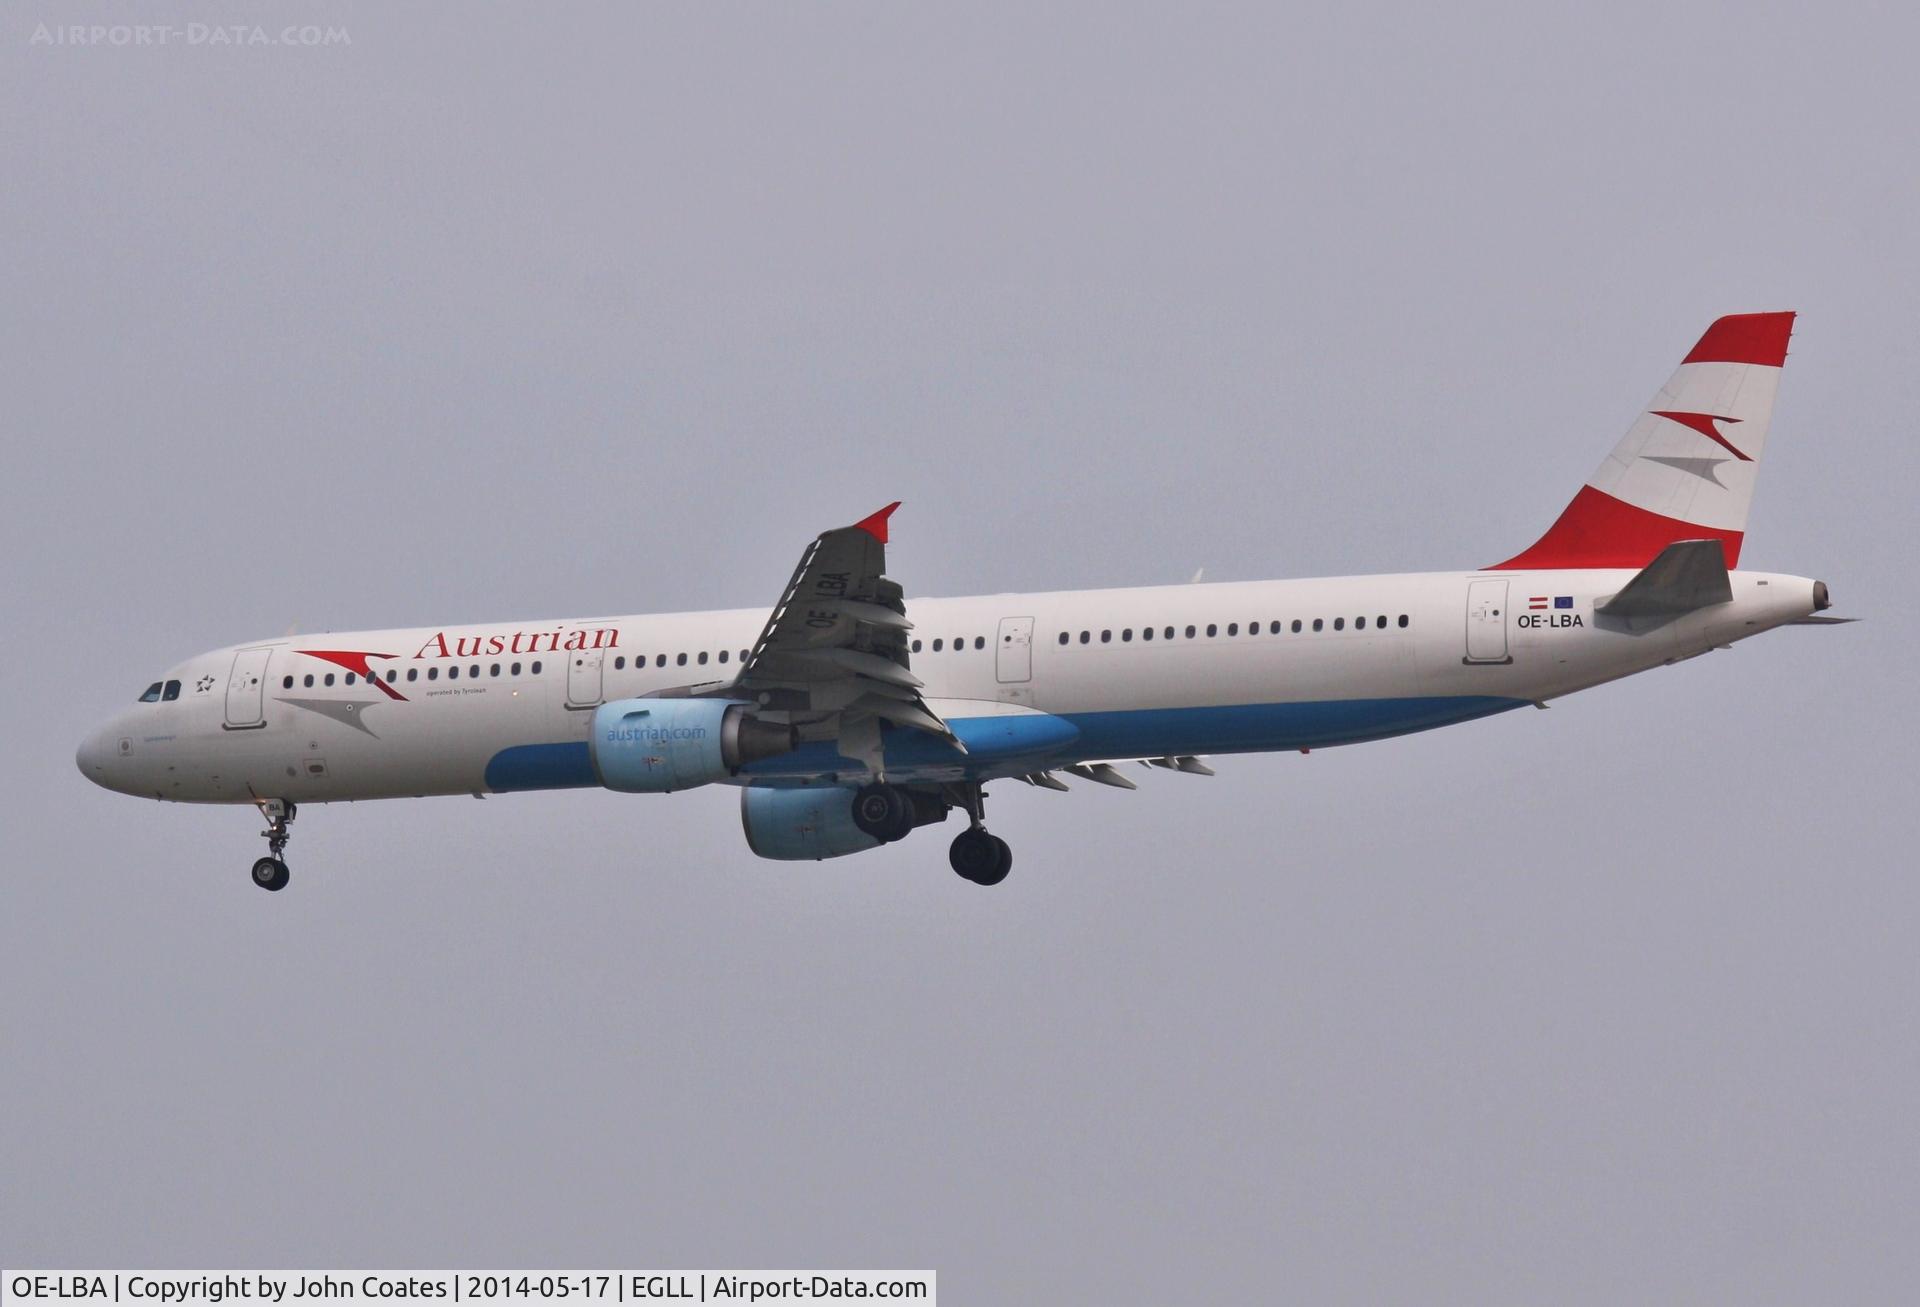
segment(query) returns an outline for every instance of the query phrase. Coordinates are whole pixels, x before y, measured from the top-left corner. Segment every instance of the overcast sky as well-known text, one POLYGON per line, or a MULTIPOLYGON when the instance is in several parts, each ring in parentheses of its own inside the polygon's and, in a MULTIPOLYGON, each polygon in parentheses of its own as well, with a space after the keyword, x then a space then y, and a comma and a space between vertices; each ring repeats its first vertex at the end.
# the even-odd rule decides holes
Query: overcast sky
POLYGON ((11 5, 0 28, 0 352, 4 858, 0 906, 0 1264, 936 1266, 950 1301, 1888 1302, 1920 1278, 1913 617, 1920 25, 1909 6, 985 6, 279 6, 267 21, 344 27, 351 42, 315 48, 36 45, 38 23, 259 21, 254 7, 11 5), (1140 791, 995 792, 994 825, 1018 854, 1008 883, 984 892, 948 871, 944 833, 818 866, 757 861, 742 842, 731 790, 653 799, 588 792, 309 807, 296 826, 287 894, 248 885, 260 822, 249 810, 144 804, 87 785, 71 761, 78 740, 178 658, 280 632, 772 603, 807 539, 900 498, 889 567, 913 595, 1476 566, 1531 543, 1717 314, 1800 310, 1743 562, 1826 579, 1854 627, 1790 630, 1534 711, 1357 749, 1218 759, 1219 778, 1143 775, 1140 791))

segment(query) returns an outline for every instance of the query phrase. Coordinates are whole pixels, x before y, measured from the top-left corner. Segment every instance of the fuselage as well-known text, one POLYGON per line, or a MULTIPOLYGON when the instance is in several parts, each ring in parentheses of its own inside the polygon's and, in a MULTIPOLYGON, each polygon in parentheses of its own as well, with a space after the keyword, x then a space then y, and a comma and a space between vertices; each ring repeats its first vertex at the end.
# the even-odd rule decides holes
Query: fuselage
MULTIPOLYGON (((1788 575, 1733 571, 1731 600, 1660 622, 1611 618, 1594 609, 1633 578, 1634 569, 1571 570, 1426 573, 909 600, 912 668, 931 707, 964 736, 967 723, 1041 715, 1068 724, 1034 736, 1036 751, 962 757, 915 732, 888 732, 886 765, 893 779, 992 779, 1085 761, 1317 748, 1379 739, 1484 717, 1693 656, 1813 613, 1815 582, 1788 575)), ((212 650, 167 670, 150 701, 131 703, 83 743, 77 761, 91 780, 129 794, 186 802, 251 803, 270 797, 298 803, 593 786, 598 783, 585 741, 595 707, 608 702, 731 680, 768 620, 765 608, 285 636, 212 650)), ((854 769, 828 739, 741 769, 733 783, 780 785, 854 769)))

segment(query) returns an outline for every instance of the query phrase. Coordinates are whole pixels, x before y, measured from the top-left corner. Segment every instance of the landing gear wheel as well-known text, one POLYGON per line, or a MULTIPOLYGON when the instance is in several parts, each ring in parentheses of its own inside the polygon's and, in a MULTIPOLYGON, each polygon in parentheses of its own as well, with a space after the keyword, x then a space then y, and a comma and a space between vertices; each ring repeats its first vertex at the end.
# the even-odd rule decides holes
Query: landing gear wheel
POLYGON ((894 823, 886 837, 889 842, 897 841, 912 833, 917 823, 917 816, 915 806, 910 796, 903 790, 895 789, 894 793, 901 799, 894 823))
POLYGON ((1012 856, 1008 845, 982 828, 971 828, 955 837, 950 847, 950 865, 962 878, 981 885, 996 885, 1005 879, 1011 868, 1012 856))
POLYGON ((286 864, 276 858, 264 857, 253 863, 251 875, 253 882, 263 889, 276 892, 284 888, 289 883, 290 873, 286 864))
POLYGON ((900 839, 913 829, 914 813, 912 802, 906 793, 894 785, 872 784, 857 791, 852 801, 852 817, 855 824, 862 832, 884 843, 900 839))
POLYGON ((996 836, 989 836, 997 854, 995 866, 986 874, 978 878, 976 883, 986 886, 997 885, 1006 879, 1012 867, 1012 854, 1009 845, 1002 839, 996 836))

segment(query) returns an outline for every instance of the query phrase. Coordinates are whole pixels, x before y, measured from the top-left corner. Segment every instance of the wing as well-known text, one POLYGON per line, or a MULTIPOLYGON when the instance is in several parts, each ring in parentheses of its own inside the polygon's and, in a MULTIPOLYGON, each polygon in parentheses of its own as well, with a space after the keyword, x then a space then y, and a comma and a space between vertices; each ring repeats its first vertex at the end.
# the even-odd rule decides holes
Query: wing
POLYGON ((798 726, 803 739, 835 739, 843 756, 862 760, 876 777, 882 772, 881 723, 934 734, 964 754, 964 746, 920 695, 922 685, 909 666, 907 620, 902 587, 884 575, 888 522, 897 502, 851 526, 825 532, 809 545, 733 684, 701 692, 749 695, 761 704, 760 717, 798 726))

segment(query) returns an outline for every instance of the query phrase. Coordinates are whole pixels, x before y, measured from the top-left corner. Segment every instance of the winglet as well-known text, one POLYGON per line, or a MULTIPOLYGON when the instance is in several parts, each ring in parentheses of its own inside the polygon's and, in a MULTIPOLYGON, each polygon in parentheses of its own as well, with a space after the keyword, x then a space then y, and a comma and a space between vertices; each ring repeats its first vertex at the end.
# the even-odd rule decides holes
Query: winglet
POLYGON ((895 501, 886 506, 855 524, 855 528, 866 532, 881 544, 888 544, 888 521, 893 512, 900 506, 900 501, 895 501))

